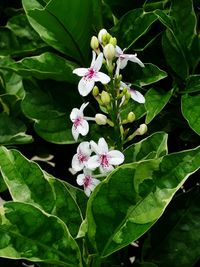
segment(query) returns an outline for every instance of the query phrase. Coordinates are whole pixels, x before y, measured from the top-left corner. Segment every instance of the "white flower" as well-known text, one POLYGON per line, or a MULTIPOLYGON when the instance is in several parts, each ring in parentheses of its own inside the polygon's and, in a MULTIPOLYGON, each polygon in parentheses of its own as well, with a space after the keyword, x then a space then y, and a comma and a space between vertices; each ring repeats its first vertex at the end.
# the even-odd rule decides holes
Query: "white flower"
POLYGON ((130 61, 138 64, 142 67, 145 67, 143 63, 137 58, 137 54, 125 54, 124 51, 126 49, 122 50, 119 46, 116 46, 116 57, 118 57, 117 63, 116 74, 117 75, 119 75, 119 70, 125 68, 129 60, 130 61))
POLYGON ((75 140, 77 141, 79 134, 83 135, 84 137, 89 131, 89 125, 87 121, 84 117, 84 116, 83 112, 85 108, 89 103, 88 101, 87 103, 83 103, 80 108, 81 109, 75 108, 73 108, 70 115, 70 118, 73 123, 72 130, 72 134, 75 140))
POLYGON ((91 154, 90 143, 85 141, 85 142, 80 143, 80 144, 77 149, 77 153, 73 156, 72 161, 72 169, 76 171, 77 172, 83 169, 91 154))
POLYGON ((95 82, 101 82, 102 84, 106 84, 110 81, 110 77, 107 75, 99 71, 102 65, 103 59, 103 53, 100 53, 96 60, 96 53, 93 51, 92 50, 93 56, 92 62, 90 68, 78 68, 73 70, 73 73, 78 75, 78 76, 82 77, 80 81, 79 80, 78 88, 79 92, 82 96, 86 96, 90 93, 93 88, 95 84, 95 82))
POLYGON ((85 194, 89 197, 91 193, 100 182, 99 180, 92 177, 91 175, 91 171, 87 169, 84 169, 83 172, 83 174, 80 174, 78 175, 76 180, 78 185, 82 186, 83 184, 84 188, 85 194))
POLYGON ((97 154, 95 155, 90 157, 86 164, 87 168, 92 169, 92 170, 98 167, 100 168, 101 173, 106 173, 111 171, 115 168, 111 165, 117 165, 121 164, 124 160, 124 156, 121 152, 117 150, 113 150, 109 151, 108 148, 108 146, 104 138, 100 138, 97 145, 94 141, 92 141, 90 142, 91 146, 91 149, 97 154))
POLYGON ((127 85, 126 83, 122 82, 120 82, 120 90, 123 90, 123 88, 127 88, 130 94, 132 99, 137 102, 140 103, 144 104, 145 103, 145 99, 143 95, 138 91, 133 89, 134 88, 129 87, 132 85, 130 84, 127 85))

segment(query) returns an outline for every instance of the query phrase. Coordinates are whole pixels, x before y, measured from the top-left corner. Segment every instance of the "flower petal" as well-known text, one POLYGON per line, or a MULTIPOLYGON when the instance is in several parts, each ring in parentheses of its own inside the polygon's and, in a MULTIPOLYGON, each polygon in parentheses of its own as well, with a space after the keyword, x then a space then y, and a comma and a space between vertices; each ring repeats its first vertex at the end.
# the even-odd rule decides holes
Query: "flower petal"
POLYGON ((79 114, 79 109, 77 108, 73 108, 70 114, 70 118, 72 122, 76 119, 79 114))
POLYGON ((80 108, 80 111, 83 117, 83 112, 85 108, 86 108, 89 103, 88 101, 87 103, 83 103, 80 108))
POLYGON ((81 77, 85 76, 88 70, 87 68, 77 68, 73 70, 73 73, 81 77))
POLYGON ((84 184, 84 180, 85 176, 84 174, 79 174, 77 177, 76 181, 78 185, 82 186, 84 184))
POLYGON ((93 50, 92 52, 92 61, 90 67, 90 68, 94 66, 96 59, 96 54, 93 50))
POLYGON ((108 152, 109 158, 109 163, 112 165, 118 165, 122 163, 123 163, 124 159, 124 155, 119 151, 117 150, 113 150, 108 152))
POLYGON ((100 166, 99 157, 97 155, 93 155, 95 156, 90 157, 87 162, 86 165, 87 168, 93 170, 100 166))
POLYGON ((90 93, 93 88, 95 83, 94 79, 89 79, 91 80, 83 78, 79 81, 78 88, 78 90, 80 94, 80 95, 85 96, 86 96, 90 93))
POLYGON ((130 89, 131 98, 137 102, 139 103, 143 103, 141 104, 145 103, 145 98, 144 97, 140 92, 133 89, 130 89))
POLYGON ((102 65, 103 59, 103 53, 100 53, 97 58, 93 65, 94 66, 90 66, 92 67, 98 72, 100 69, 102 65))
POLYGON ((126 56, 125 54, 126 58, 132 62, 139 64, 141 67, 145 67, 145 65, 137 58, 137 54, 132 55, 130 54, 126 54, 126 56))
POLYGON ((82 123, 78 126, 77 125, 77 129, 80 134, 84 136, 87 135, 88 131, 89 133, 89 126, 88 122, 84 119, 80 122, 82 123))
POLYGON ((90 141, 91 149, 91 150, 97 154, 100 154, 101 152, 101 151, 98 146, 94 141, 90 141))
POLYGON ((92 183, 94 186, 95 184, 95 188, 100 182, 101 181, 95 178, 93 178, 92 183))
POLYGON ((118 46, 116 44, 116 57, 119 57, 122 53, 123 55, 123 53, 122 49, 118 46))
POLYGON ((73 137, 75 140, 76 142, 78 140, 79 132, 75 127, 73 124, 72 129, 72 133, 73 137))
POLYGON ((81 143, 80 144, 77 149, 77 152, 82 154, 86 156, 90 156, 91 152, 90 145, 90 143, 86 141, 85 141, 81 143))
POLYGON ((102 83, 102 84, 106 84, 110 82, 110 77, 107 75, 101 72, 98 72, 94 78, 96 82, 97 81, 98 81, 102 83))
POLYGON ((119 63, 119 68, 122 69, 123 69, 127 66, 128 60, 126 57, 122 58, 122 57, 119 58, 119 62, 118 65, 119 63))
POLYGON ((102 137, 101 137, 98 142, 99 151, 100 149, 101 153, 99 154, 103 154, 108 152, 108 146, 104 138, 102 137))
POLYGON ((83 169, 84 167, 84 166, 83 162, 80 162, 78 158, 78 156, 79 155, 75 154, 72 159, 72 169, 76 171, 77 172, 83 169))
POLYGON ((104 167, 100 166, 100 171, 103 175, 105 172, 105 174, 112 171, 113 169, 114 171, 114 167, 111 165, 106 166, 108 167, 104 167))
POLYGON ((85 194, 89 197, 91 193, 91 189, 88 187, 84 189, 85 194))

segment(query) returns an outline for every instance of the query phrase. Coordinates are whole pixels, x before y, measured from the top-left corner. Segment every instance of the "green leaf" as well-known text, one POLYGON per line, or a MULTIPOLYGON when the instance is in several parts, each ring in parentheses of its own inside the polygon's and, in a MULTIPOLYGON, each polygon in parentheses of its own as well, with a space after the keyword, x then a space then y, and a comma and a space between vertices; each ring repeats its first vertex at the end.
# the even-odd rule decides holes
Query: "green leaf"
POLYGON ((12 51, 13 47, 17 48, 18 46, 17 40, 15 36, 11 31, 11 30, 5 27, 0 27, 0 53, 1 57, 2 55, 4 56, 12 54, 12 51))
POLYGON ((184 117, 188 122, 189 126, 198 134, 200 135, 200 105, 199 107, 200 99, 200 94, 193 96, 191 96, 187 94, 186 94, 182 96, 181 101, 181 105, 182 113, 184 117))
POLYGON ((58 266, 66 266, 73 267, 82 266, 81 261, 80 252, 77 244, 70 234, 65 224, 61 220, 54 216, 48 215, 32 205, 18 202, 9 202, 4 204, 4 206, 0 208, 0 257, 16 259, 25 259, 36 262, 45 262, 51 264, 55 264, 58 266))
POLYGON ((155 225, 152 229, 150 233, 149 238, 146 242, 143 251, 143 256, 144 260, 149 260, 155 263, 159 266, 172 267, 186 267, 195 266, 200 257, 199 249, 200 235, 199 231, 200 225, 200 206, 199 208, 200 195, 199 188, 197 187, 187 193, 183 193, 174 199, 167 209, 165 214, 161 218, 155 225), (188 245, 190 249, 188 251, 188 245))
POLYGON ((198 92, 200 91, 200 75, 190 75, 186 81, 185 91, 189 93, 198 92))
POLYGON ((10 116, 5 113, 1 113, 0 116, 0 144, 7 145, 20 144, 24 144, 29 143, 33 141, 31 136, 25 133, 26 131, 26 127, 24 123, 20 120, 16 118, 10 116))
POLYGON ((167 27, 166 31, 163 34, 162 40, 162 44, 163 50, 167 64, 170 66, 173 71, 183 79, 186 79, 189 73, 189 68, 184 43, 179 40, 178 37, 177 28, 174 24, 172 18, 166 14, 166 13, 160 10, 156 10, 154 13, 158 18, 161 22, 161 23, 167 27))
POLYGON ((162 42, 162 44, 164 53, 167 64, 170 66, 173 71, 183 79, 186 79, 189 73, 189 67, 187 62, 186 57, 180 43, 178 42, 176 37, 175 36, 171 31, 167 30, 166 31, 163 35, 162 42))
POLYGON ((178 32, 178 39, 183 41, 182 42, 187 46, 185 47, 189 47, 191 43, 193 37, 196 33, 197 22, 196 17, 193 6, 193 1, 191 0, 172 0, 171 10, 170 15, 174 18, 178 32))
POLYGON ((154 13, 150 12, 144 12, 143 8, 139 8, 130 11, 123 16, 112 30, 112 35, 116 37, 118 39, 119 45, 123 48, 128 48, 132 46, 139 38, 147 32, 153 23, 157 20, 157 16, 154 13))
POLYGON ((21 14, 21 15, 14 16, 10 19, 5 27, 0 27, 0 54, 3 55, 9 55, 13 56, 13 57, 26 55, 28 53, 34 53, 38 52, 48 46, 43 42, 37 33, 33 30, 28 21, 26 17, 26 16, 21 14))
POLYGON ((90 37, 92 23, 91 18, 92 9, 90 0, 86 0, 83 2, 80 0, 69 1, 63 0, 53 0, 48 2, 48 4, 43 6, 36 0, 28 1, 30 0, 23 0, 22 3, 28 19, 31 25, 44 41, 59 51, 76 60, 82 64, 87 61, 88 57, 89 46, 91 35, 90 37))
POLYGON ((152 88, 148 90, 148 91, 145 95, 145 107, 147 111, 145 122, 147 124, 149 124, 157 114, 161 113, 160 112, 165 106, 167 104, 173 93, 173 90, 171 90, 167 92, 155 90, 155 89, 152 88))
POLYGON ((168 149, 167 148, 167 139, 168 135, 166 133, 162 132, 156 132, 139 142, 131 145, 124 150, 123 153, 125 157, 125 159, 124 163, 128 163, 135 162, 146 159, 152 159, 161 157, 167 154, 168 149))
POLYGON ((91 196, 88 202, 87 214, 88 230, 88 237, 90 242, 95 249, 96 253, 103 257, 109 255, 136 240, 148 230, 156 221, 160 217, 171 200, 176 191, 181 187, 188 177, 200 167, 200 146, 198 148, 168 155, 161 158, 142 161, 123 165, 111 173, 96 189, 91 196))
POLYGON ((38 56, 36 56, 28 57, 16 62, 9 63, 1 67, 4 68, 10 69, 16 72, 21 75, 28 76, 33 76, 39 79, 54 79, 60 81, 65 81, 73 83, 75 83, 77 80, 76 76, 72 73, 73 69, 77 67, 77 65, 76 64, 61 57, 56 55, 56 54, 48 52, 46 52, 42 54, 38 56))
POLYGON ((62 144, 67 144, 75 142, 71 132, 72 123, 69 117, 71 111, 74 106, 75 102, 79 108, 80 97, 76 88, 65 88, 68 86, 66 84, 58 83, 46 83, 41 85, 41 89, 37 84, 35 84, 29 81, 24 81, 24 88, 26 92, 25 98, 23 100, 21 105, 23 113, 28 117, 35 121, 34 127, 36 131, 41 137, 50 142, 62 144))
POLYGON ((191 72, 191 73, 195 73, 195 70, 199 63, 200 59, 200 35, 195 35, 192 39, 191 44, 189 48, 189 56, 187 58, 190 64, 190 67, 192 71, 191 72))
POLYGON ((15 95, 19 98, 22 99, 24 96, 24 91, 23 87, 22 78, 21 76, 17 74, 12 71, 6 70, 2 70, 1 68, 0 75, 2 75, 2 82, 4 89, 2 93, 6 93, 11 95, 15 95))
POLYGON ((4 180, 14 201, 18 201, 33 204, 47 212, 57 216, 65 222, 69 229, 72 235, 74 236, 78 233, 79 227, 82 221, 82 218, 80 210, 75 200, 75 193, 73 196, 63 182, 58 179, 56 179, 40 169, 40 168, 37 164, 26 159, 21 153, 16 150, 8 150, 4 147, 0 147, 0 162, 1 172, 4 180))
POLYGON ((167 77, 167 73, 159 68, 155 65, 150 63, 146 63, 144 68, 139 68, 135 66, 135 70, 133 71, 134 75, 133 84, 137 86, 145 86, 156 82, 167 77))

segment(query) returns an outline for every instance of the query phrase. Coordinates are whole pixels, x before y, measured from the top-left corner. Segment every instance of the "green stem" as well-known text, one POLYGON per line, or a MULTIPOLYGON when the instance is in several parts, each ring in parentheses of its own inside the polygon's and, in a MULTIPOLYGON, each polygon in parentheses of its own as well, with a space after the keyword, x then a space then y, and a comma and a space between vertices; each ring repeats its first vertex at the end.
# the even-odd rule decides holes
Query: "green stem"
POLYGON ((111 115, 112 120, 114 124, 114 130, 116 139, 117 137, 116 144, 116 148, 120 150, 123 150, 123 134, 120 127, 121 127, 121 120, 119 110, 119 103, 117 99, 117 92, 115 84, 115 80, 111 79, 113 80, 110 87, 110 92, 112 96, 112 110, 110 115, 111 115))
POLYGON ((88 263, 87 267, 101 267, 102 260, 96 255, 90 255, 89 254, 88 263))

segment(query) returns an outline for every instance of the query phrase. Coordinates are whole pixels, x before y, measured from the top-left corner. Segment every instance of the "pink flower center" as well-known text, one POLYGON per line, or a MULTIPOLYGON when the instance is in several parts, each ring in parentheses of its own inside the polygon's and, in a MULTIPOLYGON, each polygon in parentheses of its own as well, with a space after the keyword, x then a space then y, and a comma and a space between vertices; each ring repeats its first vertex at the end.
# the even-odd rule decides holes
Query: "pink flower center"
POLYGON ((106 154, 102 154, 101 156, 100 154, 100 158, 101 166, 104 168, 109 166, 109 159, 107 155, 106 154))
POLYGON ((85 74, 84 79, 89 80, 93 78, 96 74, 96 72, 93 68, 89 68, 87 73, 85 74))
POLYGON ((89 187, 92 183, 92 177, 88 175, 86 175, 83 181, 84 185, 85 188, 89 187))
POLYGON ((88 157, 80 152, 78 154, 78 159, 82 164, 83 162, 88 160, 88 157))
POLYGON ((82 118, 81 117, 77 117, 74 121, 74 124, 75 128, 76 128, 81 125, 82 118))

